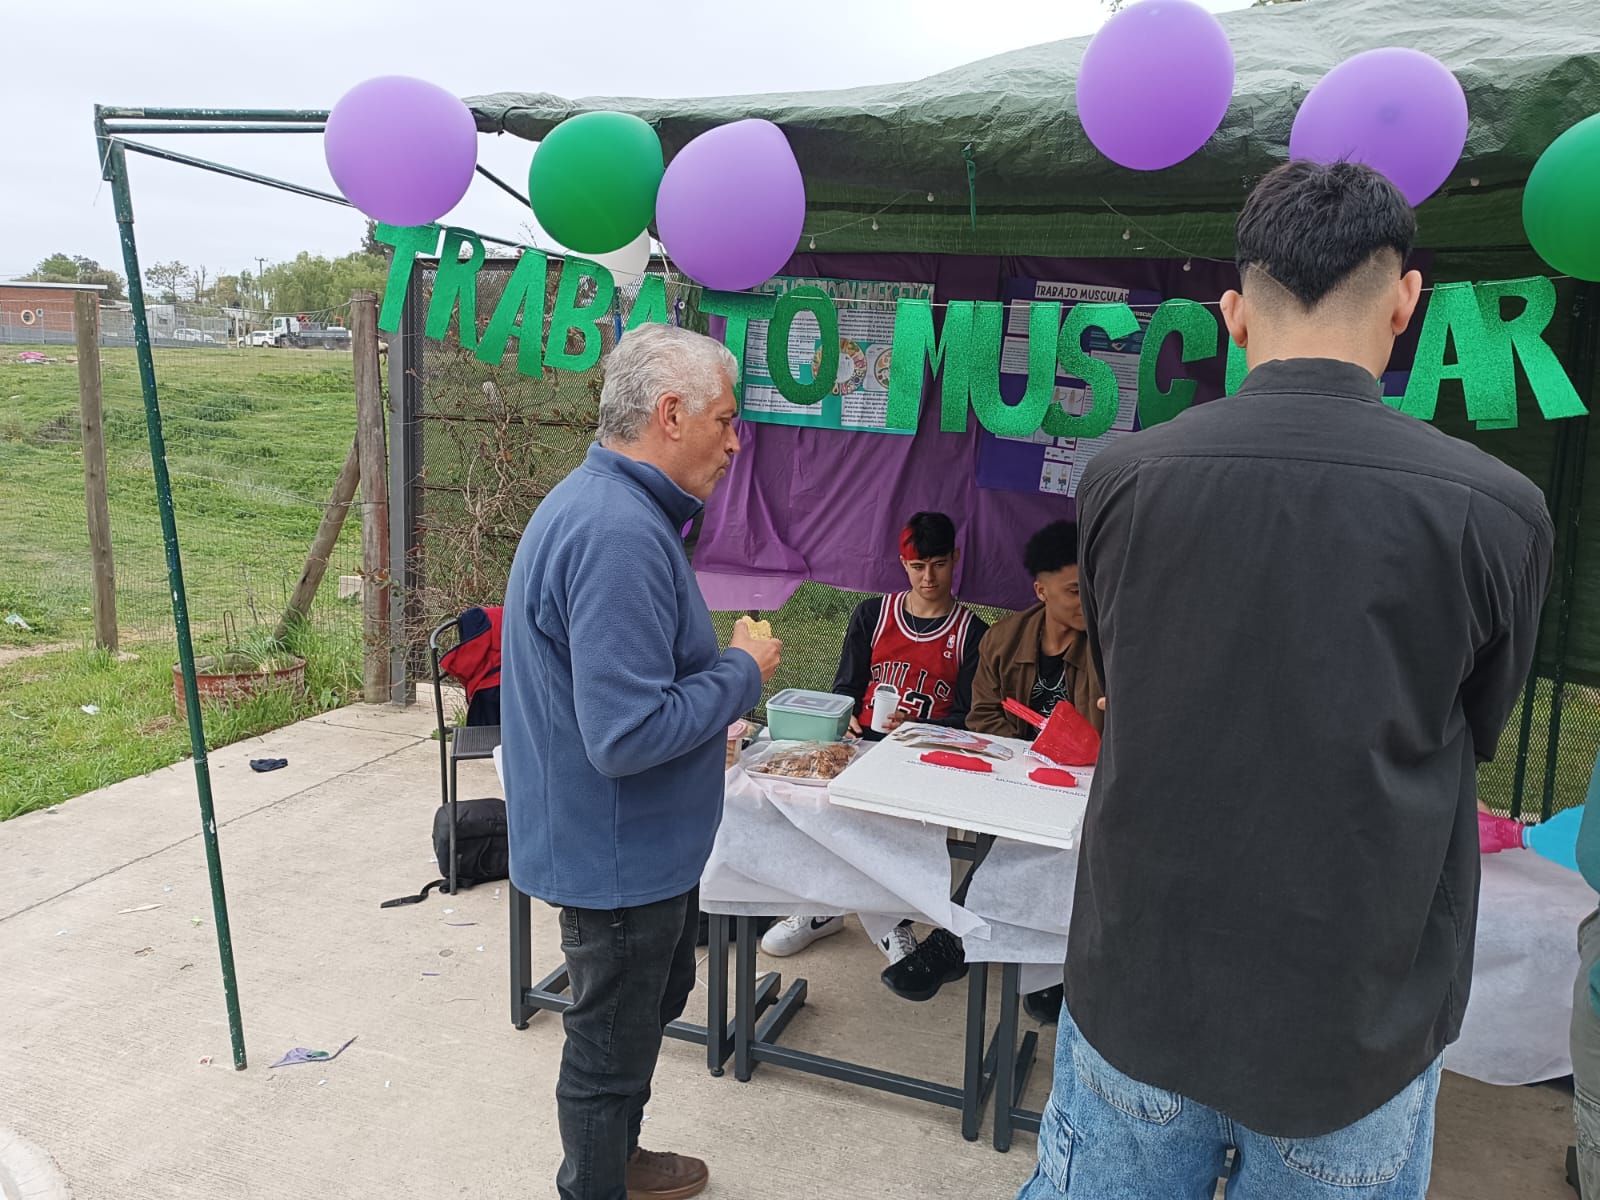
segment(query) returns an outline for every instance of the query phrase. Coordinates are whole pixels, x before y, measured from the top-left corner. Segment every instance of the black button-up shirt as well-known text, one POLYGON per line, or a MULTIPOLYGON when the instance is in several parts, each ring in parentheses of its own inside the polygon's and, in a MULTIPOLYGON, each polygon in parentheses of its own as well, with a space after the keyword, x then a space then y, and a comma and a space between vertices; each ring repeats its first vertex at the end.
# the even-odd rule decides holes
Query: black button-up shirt
POLYGON ((1090 1043, 1124 1074, 1197 1100, 1266 1135, 1322 1135, 1357 1121, 1399 1092, 1458 1035, 1471 980, 1479 874, 1474 767, 1492 755, 1532 660, 1552 552, 1553 528, 1539 488, 1482 451, 1383 405, 1374 377, 1352 363, 1304 358, 1256 367, 1236 396, 1203 405, 1101 453, 1087 469, 1078 495, 1083 599, 1091 647, 1109 700, 1104 740, 1086 818, 1066 969, 1067 1006, 1090 1043))

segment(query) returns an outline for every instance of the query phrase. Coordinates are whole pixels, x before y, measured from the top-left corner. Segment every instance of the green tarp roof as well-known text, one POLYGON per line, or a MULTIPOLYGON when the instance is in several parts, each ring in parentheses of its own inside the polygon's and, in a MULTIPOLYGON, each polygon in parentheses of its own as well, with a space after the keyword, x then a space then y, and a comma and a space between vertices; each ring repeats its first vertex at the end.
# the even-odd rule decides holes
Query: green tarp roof
POLYGON ((1221 130, 1197 156, 1169 170, 1146 174, 1118 168, 1090 146, 1075 116, 1074 82, 1087 37, 1048 43, 993 57, 916 81, 835 91, 692 99, 587 98, 572 101, 548 94, 499 93, 470 99, 481 129, 537 140, 562 120, 584 111, 611 109, 636 113, 657 127, 669 156, 691 138, 715 125, 750 116, 768 117, 786 130, 806 180, 810 209, 806 236, 817 234, 819 250, 1086 255, 1183 254, 1231 257, 1233 217, 1253 181, 1284 158, 1293 117, 1306 92, 1336 63, 1364 50, 1393 45, 1425 50, 1452 68, 1467 92, 1472 125, 1464 159, 1445 190, 1421 207, 1423 243, 1442 251, 1502 247, 1526 250, 1520 223, 1520 188, 1534 160, 1559 132, 1600 108, 1600 4, 1588 0, 1305 0, 1220 15, 1236 57, 1236 94, 1221 130), (971 227, 963 147, 971 142, 979 169, 977 229, 971 227), (879 231, 866 222, 838 227, 867 212, 878 214, 879 231))

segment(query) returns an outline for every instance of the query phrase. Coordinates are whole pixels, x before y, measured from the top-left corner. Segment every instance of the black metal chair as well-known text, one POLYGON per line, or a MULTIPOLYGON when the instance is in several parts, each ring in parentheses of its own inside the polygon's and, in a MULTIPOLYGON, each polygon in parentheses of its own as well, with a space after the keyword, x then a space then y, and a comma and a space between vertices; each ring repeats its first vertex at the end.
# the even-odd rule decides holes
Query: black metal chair
MULTIPOLYGON (((454 631, 459 646, 463 618, 469 614, 463 613, 449 619, 433 630, 429 638, 429 645, 441 765, 441 805, 448 805, 449 855, 446 892, 453 894, 457 891, 457 837, 456 814, 458 795, 458 766, 461 761, 491 759, 500 742, 500 724, 473 724, 473 698, 469 692, 468 724, 455 726, 446 721, 441 678, 449 671, 441 667, 441 660, 449 655, 454 646, 441 650, 440 638, 454 631)), ((498 664, 498 625, 483 635, 495 638, 493 651, 498 664)))

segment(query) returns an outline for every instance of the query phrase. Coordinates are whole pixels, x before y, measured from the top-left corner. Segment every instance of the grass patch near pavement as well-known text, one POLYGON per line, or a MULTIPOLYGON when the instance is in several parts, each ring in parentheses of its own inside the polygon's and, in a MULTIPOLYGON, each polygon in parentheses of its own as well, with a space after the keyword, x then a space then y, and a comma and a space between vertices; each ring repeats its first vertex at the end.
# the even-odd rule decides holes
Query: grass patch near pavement
MULTIPOLYGON (((0 665, 0 820, 58 804, 74 797, 179 761, 190 755, 189 725, 177 715, 172 667, 177 658, 171 645, 144 642, 134 654, 117 655, 91 648, 51 651, 0 665)), ((206 703, 202 709, 209 750, 259 735, 361 698, 362 648, 358 630, 331 633, 307 627, 292 633, 287 649, 307 660, 305 691, 271 690, 232 705, 206 703)), ((220 651, 220 644, 201 644, 198 653, 220 651)))

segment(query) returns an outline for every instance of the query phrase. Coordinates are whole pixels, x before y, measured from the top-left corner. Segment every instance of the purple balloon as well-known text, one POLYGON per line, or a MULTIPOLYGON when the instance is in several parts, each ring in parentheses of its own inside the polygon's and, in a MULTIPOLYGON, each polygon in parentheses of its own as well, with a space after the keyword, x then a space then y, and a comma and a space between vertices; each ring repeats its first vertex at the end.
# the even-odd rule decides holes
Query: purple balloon
POLYGON ((1172 166, 1197 152, 1217 130, 1227 112, 1234 86, 1234 57, 1225 32, 1214 16, 1190 0, 1144 0, 1115 14, 1097 33, 1084 53, 1077 78, 1077 105, 1080 122, 1091 141, 1108 159, 1134 170, 1157 170, 1172 166))
POLYGON ((796 250, 805 220, 805 189, 799 166, 782 130, 767 120, 747 119, 710 129, 685 145, 667 166, 657 198, 656 215, 659 237, 671 259, 681 271, 709 288, 727 291, 745 290, 763 282, 779 271, 796 250))
POLYGON ((325 125, 324 146, 328 167, 343 196, 366 215, 392 226, 425 225, 445 215, 462 199, 471 183, 477 160, 477 137, 474 117, 463 102, 444 89, 422 80, 399 75, 370 79, 349 90, 334 107, 325 125))
POLYGON ((1365 163, 1389 178, 1415 207, 1444 184, 1463 153, 1469 122, 1467 101, 1459 81, 1441 62, 1420 51, 1392 47, 1361 53, 1339 64, 1320 80, 1304 100, 1294 120, 1290 141, 1290 157, 1324 163, 1351 161, 1365 163))

